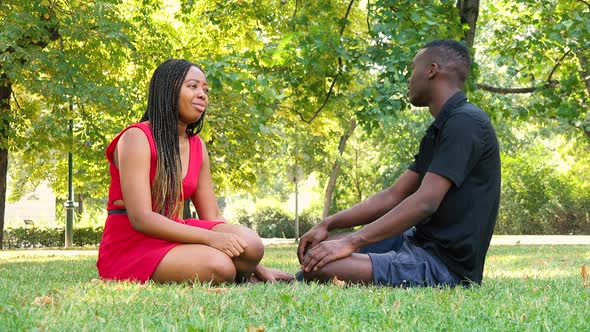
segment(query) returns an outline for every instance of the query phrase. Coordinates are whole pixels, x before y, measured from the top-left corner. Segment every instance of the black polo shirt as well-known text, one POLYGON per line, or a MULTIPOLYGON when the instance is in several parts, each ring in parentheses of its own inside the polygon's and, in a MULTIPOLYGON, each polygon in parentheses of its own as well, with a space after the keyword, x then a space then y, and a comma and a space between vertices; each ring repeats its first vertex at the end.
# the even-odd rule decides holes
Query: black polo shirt
POLYGON ((464 92, 459 92, 449 98, 434 121, 428 129, 420 144, 420 149, 409 169, 419 174, 421 182, 428 171, 448 178, 453 184, 445 196, 436 212, 428 219, 417 225, 413 242, 439 257, 450 270, 467 281, 481 283, 485 258, 496 221, 500 197, 501 169, 498 143, 495 131, 487 115, 479 108, 467 102, 464 92))

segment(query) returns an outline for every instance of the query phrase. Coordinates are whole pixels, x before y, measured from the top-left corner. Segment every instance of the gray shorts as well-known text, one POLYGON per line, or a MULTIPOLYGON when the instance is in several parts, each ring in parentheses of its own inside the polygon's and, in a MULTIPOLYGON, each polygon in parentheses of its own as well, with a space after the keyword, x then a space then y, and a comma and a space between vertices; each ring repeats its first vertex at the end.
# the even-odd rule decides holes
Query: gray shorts
POLYGON ((460 278, 448 270, 446 266, 439 258, 420 247, 413 244, 411 239, 414 229, 410 229, 402 235, 384 240, 361 249, 359 252, 368 254, 372 262, 373 278, 375 285, 385 285, 397 287, 405 287, 426 286, 431 287, 454 286, 460 283, 460 278))

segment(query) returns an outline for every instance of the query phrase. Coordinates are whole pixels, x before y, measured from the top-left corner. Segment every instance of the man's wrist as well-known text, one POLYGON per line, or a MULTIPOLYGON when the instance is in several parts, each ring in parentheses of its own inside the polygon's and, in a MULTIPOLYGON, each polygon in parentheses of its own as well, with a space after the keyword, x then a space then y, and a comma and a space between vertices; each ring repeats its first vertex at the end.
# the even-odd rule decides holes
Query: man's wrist
POLYGON ((324 218, 318 225, 323 227, 328 231, 332 230, 333 229, 332 224, 333 221, 331 216, 324 218))
POLYGON ((346 238, 354 249, 357 250, 369 244, 364 237, 356 232, 354 232, 346 238))

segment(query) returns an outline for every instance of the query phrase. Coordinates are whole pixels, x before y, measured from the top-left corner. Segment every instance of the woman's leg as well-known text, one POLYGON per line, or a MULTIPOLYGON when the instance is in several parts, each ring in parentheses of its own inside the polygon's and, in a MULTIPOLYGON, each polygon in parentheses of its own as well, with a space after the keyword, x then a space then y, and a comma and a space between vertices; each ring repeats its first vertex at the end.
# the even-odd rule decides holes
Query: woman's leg
POLYGON ((247 247, 243 254, 237 257, 233 258, 233 260, 237 274, 237 280, 242 281, 249 277, 254 272, 256 267, 261 260, 264 254, 264 246, 259 236, 252 230, 241 225, 229 224, 219 224, 210 229, 213 231, 237 234, 247 243, 247 247))
POLYGON ((152 275, 151 279, 159 283, 188 281, 211 282, 215 284, 234 281, 236 277, 236 269, 231 259, 224 253, 214 248, 205 245, 195 244, 182 244, 173 248, 165 255, 152 275))

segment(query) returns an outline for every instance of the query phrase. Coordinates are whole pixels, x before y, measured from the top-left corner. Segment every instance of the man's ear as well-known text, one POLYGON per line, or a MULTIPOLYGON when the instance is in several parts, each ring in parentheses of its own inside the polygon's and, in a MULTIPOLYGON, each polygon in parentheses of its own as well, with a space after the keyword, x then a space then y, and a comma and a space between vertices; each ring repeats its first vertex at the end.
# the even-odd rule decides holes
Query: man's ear
POLYGON ((434 62, 430 64, 430 65, 428 73, 428 79, 430 80, 435 78, 438 74, 440 70, 440 69, 437 63, 434 62))

